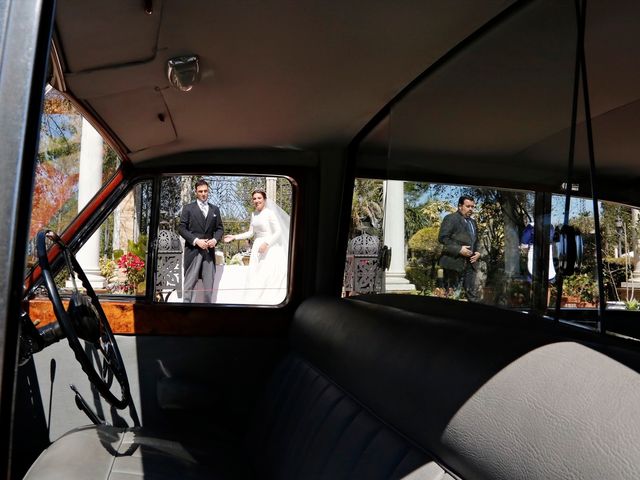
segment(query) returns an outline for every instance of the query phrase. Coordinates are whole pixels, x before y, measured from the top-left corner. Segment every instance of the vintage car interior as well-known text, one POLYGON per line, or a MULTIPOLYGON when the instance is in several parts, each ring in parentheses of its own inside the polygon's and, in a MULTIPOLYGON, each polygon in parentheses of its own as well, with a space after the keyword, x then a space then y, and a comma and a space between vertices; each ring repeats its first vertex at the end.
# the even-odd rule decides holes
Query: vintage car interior
POLYGON ((8 239, 1 249, 2 393, 0 399, 1 477, 36 479, 632 479, 640 477, 640 294, 640 161, 640 3, 629 0, 524 0, 369 2, 231 2, 196 0, 0 0, 1 198, 0 226, 8 239), (474 284, 479 300, 444 285, 438 227, 462 194, 475 199, 479 258, 474 284), (215 268, 211 301, 203 279, 191 286, 188 274, 185 206, 195 200, 198 179, 206 179, 210 204, 220 208, 225 234, 208 253, 215 268), (256 219, 277 208, 285 223, 260 227, 256 219), (261 228, 274 232, 263 252, 261 228), (267 207, 256 204, 256 187, 267 207))

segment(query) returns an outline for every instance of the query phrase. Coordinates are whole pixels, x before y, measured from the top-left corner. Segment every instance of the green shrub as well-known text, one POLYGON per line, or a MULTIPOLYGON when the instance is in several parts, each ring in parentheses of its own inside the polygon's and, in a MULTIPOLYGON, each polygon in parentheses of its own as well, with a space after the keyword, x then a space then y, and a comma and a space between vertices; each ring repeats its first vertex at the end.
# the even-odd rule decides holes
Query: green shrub
POLYGON ((422 295, 426 295, 436 287, 436 279, 434 278, 433 271, 431 268, 419 265, 415 261, 405 268, 406 274, 406 278, 415 286, 417 291, 422 295))
POLYGON ((578 274, 565 278, 563 284, 563 293, 567 296, 579 297, 582 302, 596 303, 598 299, 598 287, 596 281, 591 275, 582 273, 584 274, 578 274))
POLYGON ((417 231, 408 241, 408 246, 414 255, 430 259, 439 257, 442 250, 442 246, 438 241, 439 226, 431 226, 429 227, 425 227, 417 231))
POLYGON ((146 258, 147 254, 148 242, 148 236, 143 234, 139 236, 137 243, 129 239, 127 247, 128 252, 134 254, 142 259, 146 258))
POLYGON ((114 277, 117 266, 116 261, 110 259, 106 257, 101 257, 99 260, 99 265, 100 273, 106 280, 108 284, 112 281, 113 277, 114 277))

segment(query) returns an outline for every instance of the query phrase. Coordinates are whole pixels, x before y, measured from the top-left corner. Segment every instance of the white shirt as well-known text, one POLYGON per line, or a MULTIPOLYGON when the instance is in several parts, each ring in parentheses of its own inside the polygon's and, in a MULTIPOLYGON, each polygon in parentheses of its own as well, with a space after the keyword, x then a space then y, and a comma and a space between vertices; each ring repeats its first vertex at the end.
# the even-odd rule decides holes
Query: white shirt
MULTIPOLYGON (((200 200, 196 200, 197 204, 199 208, 203 214, 205 218, 208 214, 209 207, 208 202, 201 202, 200 200)), ((196 238, 193 242, 193 246, 196 246, 196 242, 200 239, 196 238)))
POLYGON ((205 218, 208 214, 209 207, 208 203, 206 203, 200 202, 198 199, 197 203, 205 218))

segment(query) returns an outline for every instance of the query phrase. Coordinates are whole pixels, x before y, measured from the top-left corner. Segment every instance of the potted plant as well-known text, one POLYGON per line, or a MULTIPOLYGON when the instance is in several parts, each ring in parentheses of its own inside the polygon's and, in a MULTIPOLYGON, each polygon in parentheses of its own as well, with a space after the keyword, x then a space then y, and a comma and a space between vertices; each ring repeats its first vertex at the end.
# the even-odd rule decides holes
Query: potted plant
POLYGON ((563 285, 563 292, 566 296, 566 302, 563 294, 563 303, 567 306, 575 304, 576 308, 587 308, 596 306, 598 299, 598 288, 594 278, 588 274, 583 273, 571 276, 565 279, 563 285))

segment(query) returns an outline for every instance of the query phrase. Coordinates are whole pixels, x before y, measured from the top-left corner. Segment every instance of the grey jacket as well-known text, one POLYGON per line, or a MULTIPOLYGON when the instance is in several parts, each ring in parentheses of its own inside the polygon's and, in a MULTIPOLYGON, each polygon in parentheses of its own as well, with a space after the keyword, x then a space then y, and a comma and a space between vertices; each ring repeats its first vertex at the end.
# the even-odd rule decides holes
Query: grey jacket
POLYGON ((439 231, 438 240, 443 246, 443 251, 439 263, 443 268, 460 272, 464 270, 466 264, 470 265, 473 269, 477 269, 477 263, 472 264, 468 262, 468 258, 460 255, 460 250, 462 246, 466 245, 471 247, 474 252, 478 250, 478 233, 477 224, 474 219, 470 219, 475 232, 475 240, 473 240, 464 217, 457 211, 446 216, 443 220, 439 231))

